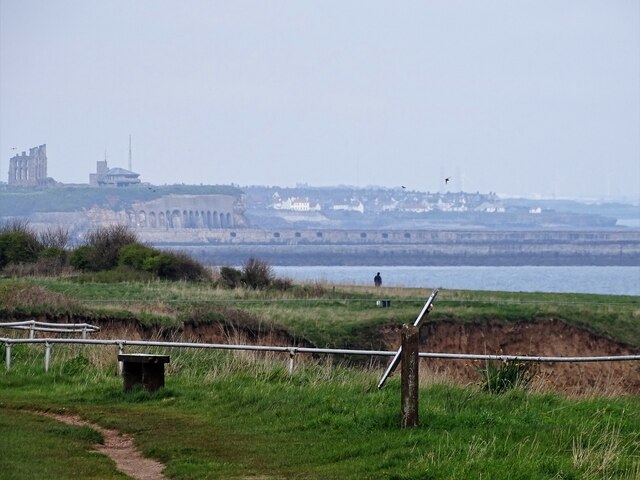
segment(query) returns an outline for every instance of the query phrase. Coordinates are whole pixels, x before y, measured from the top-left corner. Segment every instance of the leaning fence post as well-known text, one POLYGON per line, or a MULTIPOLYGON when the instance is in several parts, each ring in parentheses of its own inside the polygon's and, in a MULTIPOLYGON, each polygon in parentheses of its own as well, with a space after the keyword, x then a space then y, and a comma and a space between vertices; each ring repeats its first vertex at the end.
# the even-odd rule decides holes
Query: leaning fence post
POLYGON ((45 372, 49 371, 51 352, 51 345, 48 341, 45 344, 46 347, 45 352, 45 363, 44 368, 45 366, 45 372))
POLYGON ((6 370, 9 370, 11 366, 11 351, 12 345, 9 343, 5 343, 6 351, 6 370))
POLYGON ((418 407, 419 403, 418 398, 418 394, 419 378, 418 374, 419 358, 418 354, 419 336, 419 327, 404 324, 402 328, 401 378, 401 428, 417 428, 419 423, 418 407))

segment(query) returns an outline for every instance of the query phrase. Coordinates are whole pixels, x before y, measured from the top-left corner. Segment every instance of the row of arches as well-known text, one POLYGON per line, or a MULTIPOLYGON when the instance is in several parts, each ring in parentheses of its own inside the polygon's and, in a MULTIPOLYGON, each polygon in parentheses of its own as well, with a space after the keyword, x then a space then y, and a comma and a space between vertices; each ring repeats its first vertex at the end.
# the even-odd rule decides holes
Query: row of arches
POLYGON ((233 218, 232 214, 228 212, 189 210, 175 210, 158 211, 149 211, 149 212, 142 210, 135 213, 135 222, 138 227, 160 228, 167 229, 206 228, 210 229, 221 228, 229 228, 234 226, 233 218))

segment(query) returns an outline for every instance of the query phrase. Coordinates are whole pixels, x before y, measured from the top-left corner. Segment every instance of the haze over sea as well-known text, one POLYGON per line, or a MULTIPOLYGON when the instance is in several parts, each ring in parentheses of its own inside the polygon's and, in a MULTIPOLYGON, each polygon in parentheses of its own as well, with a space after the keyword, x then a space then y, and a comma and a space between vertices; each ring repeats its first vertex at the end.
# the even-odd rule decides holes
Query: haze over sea
POLYGON ((457 266, 435 267, 393 266, 378 267, 373 266, 273 266, 274 272, 277 276, 290 278, 295 281, 310 282, 316 281, 350 285, 373 285, 373 278, 377 272, 381 272, 383 286, 475 290, 523 292, 574 293, 608 294, 617 295, 640 295, 640 266, 576 266, 572 267, 526 266, 505 267, 501 266, 457 266))

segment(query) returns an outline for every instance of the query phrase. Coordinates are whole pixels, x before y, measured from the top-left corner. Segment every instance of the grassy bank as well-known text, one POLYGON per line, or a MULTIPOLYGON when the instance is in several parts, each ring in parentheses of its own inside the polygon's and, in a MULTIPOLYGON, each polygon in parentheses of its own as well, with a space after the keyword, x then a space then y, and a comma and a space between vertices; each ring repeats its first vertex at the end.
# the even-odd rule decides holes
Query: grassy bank
MULTIPOLYGON (((137 322, 145 326, 179 326, 186 321, 205 322, 229 316, 235 322, 279 328, 319 346, 380 348, 379 327, 412 323, 431 291, 427 289, 412 289, 352 287, 336 287, 321 284, 296 286, 284 291, 214 288, 208 283, 164 282, 160 281, 124 283, 85 283, 72 279, 0 279, 0 315, 9 318, 23 318, 47 315, 88 320, 109 318, 123 322, 137 322), (378 308, 375 301, 381 298, 391 299, 391 308, 378 308)), ((583 328, 640 349, 640 297, 576 294, 519 293, 441 290, 430 318, 434 321, 521 323, 553 318, 583 328)))
POLYGON ((105 427, 131 433, 145 454, 165 462, 167 476, 178 479, 228 478, 383 479, 387 480, 478 478, 543 479, 634 479, 640 476, 640 397, 569 400, 560 396, 515 390, 503 395, 491 395, 474 386, 463 388, 434 383, 420 390, 420 429, 400 430, 399 381, 394 377, 382 391, 374 388, 381 372, 356 370, 323 363, 302 363, 290 377, 283 360, 256 355, 207 352, 172 351, 165 389, 153 394, 139 391, 123 394, 121 379, 115 375, 115 351, 94 347, 56 347, 54 364, 47 375, 42 370, 42 349, 15 345, 13 367, 9 372, 0 367, 0 451, 12 455, 0 455, 0 478, 117 478, 105 458, 87 452, 90 442, 98 439, 84 427, 67 427, 33 415, 34 410, 76 413, 105 427), (79 472, 96 470, 96 476, 85 476, 79 472))

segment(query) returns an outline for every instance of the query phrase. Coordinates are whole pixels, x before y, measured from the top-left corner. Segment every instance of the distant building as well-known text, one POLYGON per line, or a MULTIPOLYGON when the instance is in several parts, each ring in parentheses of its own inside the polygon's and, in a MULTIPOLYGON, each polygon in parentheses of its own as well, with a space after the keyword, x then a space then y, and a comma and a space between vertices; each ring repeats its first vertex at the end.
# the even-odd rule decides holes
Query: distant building
POLYGON ((290 210, 300 212, 318 211, 322 209, 319 204, 314 205, 316 206, 311 206, 309 199, 305 197, 290 197, 285 200, 281 200, 280 196, 276 193, 273 197, 275 201, 273 208, 277 210, 290 210))
POLYGON ((140 174, 118 167, 109 169, 106 160, 96 162, 96 173, 90 175, 90 185, 95 186, 104 186, 125 187, 127 186, 141 183, 140 174))
POLYGON ((47 177, 47 168, 46 145, 44 144, 37 147, 31 148, 28 155, 24 152, 11 158, 9 167, 8 182, 9 186, 31 187, 42 186, 52 183, 54 183, 53 179, 47 177))
POLYGON ((337 204, 333 205, 332 209, 336 211, 355 211, 360 213, 364 213, 364 204, 360 201, 352 200, 348 203, 344 204, 337 204))
POLYGON ((499 204, 496 204, 488 202, 484 202, 476 208, 475 207, 475 211, 489 213, 505 213, 505 207, 499 204))

